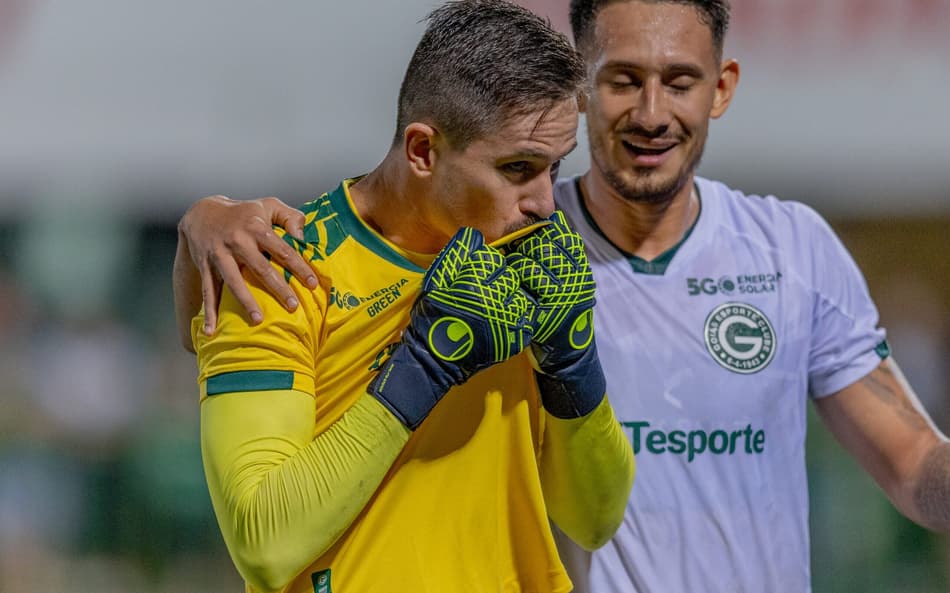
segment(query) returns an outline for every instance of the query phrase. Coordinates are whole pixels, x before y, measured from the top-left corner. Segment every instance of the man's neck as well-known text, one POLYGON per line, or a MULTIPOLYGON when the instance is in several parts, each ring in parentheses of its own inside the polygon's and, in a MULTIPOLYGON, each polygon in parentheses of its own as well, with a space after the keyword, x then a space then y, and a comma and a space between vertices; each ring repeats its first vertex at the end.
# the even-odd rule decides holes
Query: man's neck
POLYGON ((694 190, 694 179, 693 175, 671 200, 656 204, 630 201, 618 194, 603 177, 592 170, 582 176, 580 186, 584 205, 599 228, 612 243, 624 252, 649 261, 662 254, 679 243, 694 223, 699 213, 699 201, 694 190))
POLYGON ((423 206, 425 188, 416 187, 411 175, 401 166, 388 155, 375 169, 350 187, 350 194, 358 215, 365 223, 390 242, 406 250, 418 253, 437 253, 446 242, 445 238, 430 230, 425 223, 427 219, 423 206))

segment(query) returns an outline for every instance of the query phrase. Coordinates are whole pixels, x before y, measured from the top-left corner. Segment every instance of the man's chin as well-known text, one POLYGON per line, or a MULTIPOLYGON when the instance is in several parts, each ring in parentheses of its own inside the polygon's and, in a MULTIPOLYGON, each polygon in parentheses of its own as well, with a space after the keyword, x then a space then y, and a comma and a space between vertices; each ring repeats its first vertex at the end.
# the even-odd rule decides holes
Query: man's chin
POLYGON ((671 202, 678 192, 686 182, 686 178, 676 177, 663 179, 657 171, 650 171, 643 173, 638 173, 635 179, 630 179, 631 175, 607 175, 607 179, 613 189, 627 201, 642 204, 662 204, 671 202))

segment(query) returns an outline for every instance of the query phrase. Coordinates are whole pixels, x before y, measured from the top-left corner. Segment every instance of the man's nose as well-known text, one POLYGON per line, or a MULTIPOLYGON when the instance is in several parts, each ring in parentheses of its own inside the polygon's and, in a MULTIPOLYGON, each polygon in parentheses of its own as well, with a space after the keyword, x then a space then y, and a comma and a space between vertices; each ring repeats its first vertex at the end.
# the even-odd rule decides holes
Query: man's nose
POLYGON ((651 137, 662 135, 669 126, 670 112, 667 94, 661 81, 654 79, 649 79, 643 85, 635 105, 630 114, 630 122, 644 135, 651 137))

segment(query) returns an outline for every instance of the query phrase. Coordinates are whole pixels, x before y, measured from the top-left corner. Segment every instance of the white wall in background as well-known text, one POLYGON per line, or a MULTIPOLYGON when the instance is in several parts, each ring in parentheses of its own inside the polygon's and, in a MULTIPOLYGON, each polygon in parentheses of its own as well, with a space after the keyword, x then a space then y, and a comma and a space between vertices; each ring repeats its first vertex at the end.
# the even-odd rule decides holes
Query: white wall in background
MULTIPOLYGON (((135 208, 176 209, 190 199, 210 192, 227 192, 242 197, 313 184, 318 192, 339 176, 367 171, 383 156, 393 131, 396 95, 402 71, 423 28, 419 21, 437 1, 217 0, 0 0, 0 212, 16 208, 20 196, 76 187, 74 201, 91 192, 106 192, 135 208), (159 204, 139 202, 148 193, 170 196, 159 204)), ((702 171, 752 191, 774 191, 792 199, 817 200, 825 213, 949 212, 950 204, 950 64, 950 0, 733 0, 735 15, 727 53, 739 57, 743 68, 738 95, 728 115, 714 124, 702 171)), ((567 166, 568 172, 579 172, 586 163, 582 146, 567 166)), ((566 22, 553 0, 543 2, 558 24, 566 22)))

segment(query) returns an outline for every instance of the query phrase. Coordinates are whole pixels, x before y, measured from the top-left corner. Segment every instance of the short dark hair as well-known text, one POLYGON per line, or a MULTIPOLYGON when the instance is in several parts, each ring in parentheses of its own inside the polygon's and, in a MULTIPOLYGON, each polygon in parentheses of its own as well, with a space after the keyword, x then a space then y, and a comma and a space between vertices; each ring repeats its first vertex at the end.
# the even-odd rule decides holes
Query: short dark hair
POLYGON ((610 4, 621 2, 668 3, 682 4, 694 7, 699 13, 701 21, 710 28, 714 45, 717 55, 717 60, 721 59, 725 37, 730 21, 730 5, 729 0, 570 0, 570 20, 575 43, 578 49, 586 52, 590 43, 593 30, 597 15, 601 9, 610 4))
POLYGON ((583 60, 565 35, 554 30, 549 23, 524 8, 503 0, 459 0, 449 2, 435 10, 427 17, 428 25, 410 61, 400 89, 395 143, 400 142, 406 126, 415 121, 428 122, 437 127, 453 147, 463 149, 472 141, 498 128, 512 117, 546 110, 560 102, 579 95, 583 88, 586 72, 583 60))

